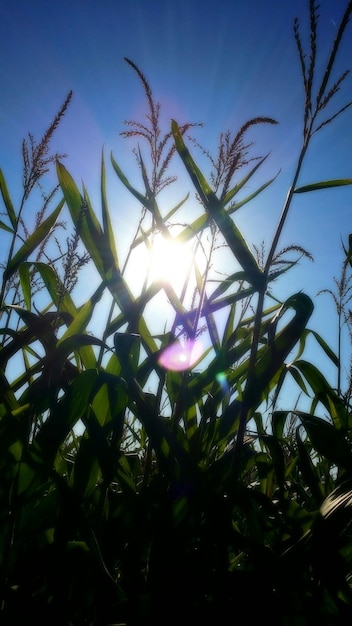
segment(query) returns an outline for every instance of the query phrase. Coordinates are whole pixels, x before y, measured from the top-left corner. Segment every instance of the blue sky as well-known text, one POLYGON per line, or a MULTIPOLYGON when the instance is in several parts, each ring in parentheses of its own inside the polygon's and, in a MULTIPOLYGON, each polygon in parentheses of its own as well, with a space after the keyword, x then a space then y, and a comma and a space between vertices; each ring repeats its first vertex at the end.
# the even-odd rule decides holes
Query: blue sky
MULTIPOLYGON (((293 18, 299 16, 304 37, 309 16, 307 1, 275 0, 177 0, 63 0, 59 2, 40 0, 0 0, 0 164, 15 199, 21 177, 20 151, 22 139, 30 131, 37 139, 41 137, 69 90, 73 90, 73 100, 52 147, 68 154, 65 164, 78 183, 83 180, 93 198, 99 189, 101 149, 111 152, 138 188, 140 184, 130 143, 120 137, 124 119, 143 118, 145 106, 141 84, 123 57, 131 58, 147 76, 156 100, 160 101, 166 130, 170 120, 204 122, 204 127, 195 131, 195 136, 202 145, 214 151, 220 131, 235 131, 250 117, 264 115, 278 119, 279 126, 257 127, 250 139, 255 140, 255 154, 272 153, 252 185, 256 187, 281 170, 276 182, 252 205, 235 214, 247 240, 259 244, 264 238, 268 246, 276 226, 296 162, 301 139, 303 96, 299 63, 293 36, 293 18)), ((279 285, 285 295, 301 289, 315 299, 318 289, 333 287, 332 277, 339 274, 342 259, 341 238, 346 242, 351 229, 352 187, 296 197, 279 247, 292 243, 308 248, 315 260, 313 264, 305 261, 279 285)), ((315 137, 300 179, 301 184, 332 178, 352 178, 352 107, 315 137)), ((342 0, 321 0, 318 44, 320 67, 324 65, 345 4, 342 0)), ((135 220, 124 191, 110 170, 110 195, 122 248, 135 220)), ((331 303, 325 295, 310 324, 335 345, 331 303)), ((352 27, 351 23, 337 62, 335 77, 352 65, 352 27)), ((352 99, 352 79, 349 75, 335 102, 336 107, 352 99)), ((185 177, 182 181, 184 193, 191 190, 190 181, 185 177)))

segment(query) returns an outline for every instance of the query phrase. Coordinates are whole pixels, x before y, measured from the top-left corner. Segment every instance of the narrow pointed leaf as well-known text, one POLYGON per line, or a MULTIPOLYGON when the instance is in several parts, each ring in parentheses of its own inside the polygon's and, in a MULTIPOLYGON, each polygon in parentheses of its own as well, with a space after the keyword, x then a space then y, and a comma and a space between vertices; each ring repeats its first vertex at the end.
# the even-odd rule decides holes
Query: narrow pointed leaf
MULTIPOLYGON (((94 312, 95 306, 102 296, 105 290, 105 286, 101 284, 91 298, 86 301, 76 314, 64 334, 59 340, 58 345, 65 341, 70 337, 87 331, 87 328, 90 321, 94 312)), ((87 341, 87 346, 89 343, 87 341)))
MULTIPOLYGON (((68 292, 64 293, 63 298, 59 293, 56 274, 51 267, 44 263, 33 263, 33 265, 41 275, 43 281, 56 307, 60 305, 60 309, 63 313, 68 315, 73 321, 72 323, 76 322, 77 332, 83 332, 88 324, 89 316, 85 315, 84 320, 81 312, 81 308, 77 308, 68 292)), ((80 348, 80 357, 84 365, 87 369, 96 366, 96 358, 93 349, 89 344, 80 348)), ((100 284, 86 305, 91 307, 93 312, 93 306, 100 299, 104 284, 100 284)))
POLYGON ((338 357, 324 340, 316 331, 310 330, 309 332, 312 334, 320 346, 333 363, 337 366, 339 365, 339 361, 338 357))
POLYGON ((127 178, 119 167, 111 152, 111 162, 116 173, 121 181, 124 185, 131 193, 144 207, 148 207, 148 199, 142 194, 132 187, 127 178))
POLYGON ((304 360, 301 359, 295 362, 295 366, 301 373, 313 391, 317 402, 321 402, 328 412, 333 421, 334 421, 335 427, 339 429, 347 426, 349 419, 348 412, 341 398, 337 395, 324 376, 316 366, 304 360))
POLYGON ((260 167, 267 158, 268 154, 261 159, 256 164, 248 173, 244 178, 231 189, 227 192, 223 199, 224 205, 228 204, 232 199, 247 183, 254 174, 260 167))
POLYGON ((212 201, 216 203, 219 203, 216 195, 191 156, 183 140, 182 135, 176 122, 172 119, 172 130, 175 142, 176 148, 185 166, 196 189, 205 205, 212 201))
POLYGON ((14 231, 16 230, 17 220, 15 212, 8 190, 4 176, 2 171, 0 168, 0 189, 10 222, 14 231))
POLYGON ((4 230, 13 234, 14 232, 14 230, 8 226, 2 221, 0 219, 0 229, 4 230))
POLYGON ((332 424, 326 420, 307 413, 297 411, 296 413, 300 418, 309 436, 311 442, 315 449, 332 463, 349 471, 352 463, 352 454, 350 446, 346 440, 344 432, 340 431, 332 424))
POLYGON ((234 212, 236 211, 243 206, 247 204, 253 199, 256 197, 276 180, 278 174, 262 185, 256 190, 252 193, 241 200, 237 202, 236 202, 228 207, 227 211, 230 215, 234 212))
MULTIPOLYGON (((177 211, 187 200, 189 197, 189 192, 175 207, 173 207, 162 220, 165 224, 177 211)), ((131 249, 135 248, 142 243, 144 243, 145 239, 151 235, 153 231, 153 227, 145 231, 143 236, 137 238, 133 241, 131 245, 131 249)), ((182 242, 187 241, 193 237, 196 233, 192 233, 192 235, 187 237, 185 236, 183 239, 182 234, 190 227, 186 227, 180 234, 174 237, 174 241, 184 243, 182 242)), ((205 215, 201 217, 206 217, 205 215)))
POLYGON ((192 180, 204 204, 206 210, 217 225, 230 249, 233 254, 247 275, 247 279, 256 289, 261 290, 265 287, 265 277, 259 268, 255 258, 250 251, 245 240, 225 209, 223 205, 211 188, 209 184, 195 163, 184 143, 183 139, 176 122, 172 120, 172 130, 174 137, 177 151, 181 157, 192 180))
POLYGON ((62 199, 56 208, 28 238, 10 261, 4 272, 4 281, 8 280, 18 269, 21 263, 27 260, 29 256, 43 241, 54 225, 64 205, 64 199, 62 199))
POLYGON ((97 244, 97 240, 101 234, 101 228, 97 221, 96 216, 91 214, 87 219, 89 208, 87 205, 88 198, 83 198, 78 189, 72 177, 63 165, 59 162, 56 163, 58 179, 74 224, 79 230, 80 236, 87 250, 95 264, 100 274, 104 277, 104 271, 103 262, 101 258, 97 244))
POLYGON ((299 466, 305 482, 309 488, 315 501, 319 504, 323 501, 324 495, 320 477, 312 461, 311 455, 309 453, 306 446, 301 437, 300 431, 300 427, 297 427, 296 432, 296 438, 297 448, 299 455, 299 466))
POLYGON ((342 186, 347 185, 352 185, 352 178, 349 179, 340 179, 324 181, 303 186, 295 189, 293 193, 302 193, 319 190, 342 186))
POLYGON ((115 239, 109 212, 107 199, 106 192, 106 172, 104 159, 104 155, 102 152, 101 175, 101 195, 102 215, 103 227, 104 233, 107 239, 109 249, 114 259, 116 267, 119 265, 118 260, 118 256, 116 248, 115 239))
MULTIPOLYGON (((285 360, 299 340, 313 311, 313 304, 310 298, 302 293, 297 293, 286 301, 277 315, 277 320, 292 308, 295 313, 294 317, 262 348, 258 352, 254 376, 251 384, 247 387, 245 400, 249 410, 249 414, 257 409, 259 405, 273 387, 278 383, 281 373, 285 367, 285 360)), ((220 428, 223 437, 230 432, 237 419, 241 404, 236 399, 229 407, 222 417, 220 428)), ((236 375, 240 374, 242 369, 244 378, 247 372, 247 362, 237 368, 236 375)))
POLYGON ((29 311, 31 308, 31 295, 30 272, 30 263, 22 263, 19 267, 19 277, 22 291, 26 306, 29 311))

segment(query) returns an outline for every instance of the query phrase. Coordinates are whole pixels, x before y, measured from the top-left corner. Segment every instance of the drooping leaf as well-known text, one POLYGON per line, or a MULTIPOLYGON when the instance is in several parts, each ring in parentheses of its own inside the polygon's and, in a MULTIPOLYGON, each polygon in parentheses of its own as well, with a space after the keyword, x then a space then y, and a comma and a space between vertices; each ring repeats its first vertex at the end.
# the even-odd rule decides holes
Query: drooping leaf
POLYGON ((313 391, 316 401, 316 403, 321 402, 328 412, 335 424, 336 428, 346 428, 349 422, 349 416, 345 406, 342 400, 333 389, 328 382, 325 377, 321 372, 314 364, 302 359, 295 361, 295 367, 303 376, 306 381, 313 391))
MULTIPOLYGON (((251 384, 247 387, 245 400, 248 407, 248 414, 254 411, 278 382, 282 371, 285 367, 285 360, 291 352, 299 340, 313 311, 313 304, 310 298, 301 292, 289 297, 276 314, 273 328, 286 312, 293 308, 295 313, 294 317, 258 351, 255 369, 251 384)), ((223 437, 231 431, 238 417, 241 404, 239 400, 235 399, 224 413, 220 423, 220 432, 223 437)), ((241 369, 244 380, 248 365, 245 361, 237 370, 237 377, 241 369)))
POLYGON ((352 462, 352 452, 351 447, 347 441, 343 432, 339 430, 331 423, 326 420, 304 412, 298 411, 294 413, 299 416, 313 446, 317 452, 328 459, 338 467, 350 470, 352 462))

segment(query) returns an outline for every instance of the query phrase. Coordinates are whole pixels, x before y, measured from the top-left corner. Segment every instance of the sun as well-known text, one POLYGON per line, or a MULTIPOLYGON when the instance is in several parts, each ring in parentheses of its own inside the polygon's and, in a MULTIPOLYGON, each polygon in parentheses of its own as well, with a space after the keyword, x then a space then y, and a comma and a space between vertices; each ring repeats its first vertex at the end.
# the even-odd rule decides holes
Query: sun
POLYGON ((158 359, 159 365, 167 370, 182 371, 193 369, 202 361, 205 347, 204 337, 200 338, 196 328, 183 328, 182 322, 176 323, 179 318, 180 306, 185 311, 193 311, 199 303, 199 283, 202 279, 206 263, 204 262, 205 254, 204 249, 197 240, 184 240, 177 236, 166 236, 159 232, 143 233, 135 245, 131 246, 128 262, 123 273, 125 281, 136 300, 144 293, 148 299, 142 297, 143 307, 142 313, 150 334, 159 340, 171 330, 175 336, 169 345, 163 349, 158 359))
POLYGON ((169 283, 177 293, 183 286, 185 281, 189 280, 192 267, 192 251, 190 247, 185 244, 181 244, 173 238, 166 238, 158 234, 154 237, 150 253, 150 276, 152 281, 161 280, 169 283))
POLYGON ((194 255, 192 246, 190 242, 182 243, 174 237, 166 237, 158 232, 148 237, 144 241, 140 239, 138 245, 132 247, 129 257, 123 272, 126 281, 134 296, 138 298, 144 289, 155 283, 163 283, 171 286, 179 298, 186 283, 189 288, 194 277, 194 255))

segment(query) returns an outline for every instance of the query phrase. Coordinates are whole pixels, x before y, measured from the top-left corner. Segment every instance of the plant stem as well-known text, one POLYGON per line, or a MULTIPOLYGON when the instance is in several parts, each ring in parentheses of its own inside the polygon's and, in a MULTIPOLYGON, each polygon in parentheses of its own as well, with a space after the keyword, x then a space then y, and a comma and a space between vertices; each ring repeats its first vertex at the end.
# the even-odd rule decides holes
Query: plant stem
MULTIPOLYGON (((248 418, 250 403, 250 396, 255 380, 255 369, 260 337, 260 331, 263 314, 266 286, 258 292, 258 298, 253 329, 253 335, 250 354, 249 358, 248 373, 244 390, 239 418, 239 424, 236 438, 233 450, 232 469, 232 478, 235 482, 239 473, 241 455, 248 418)), ((306 134, 298 160, 292 184, 289 188, 276 231, 275 232, 265 265, 264 272, 266 280, 265 285, 266 285, 272 261, 284 226, 290 209, 297 183, 312 134, 312 123, 309 130, 306 134)))

